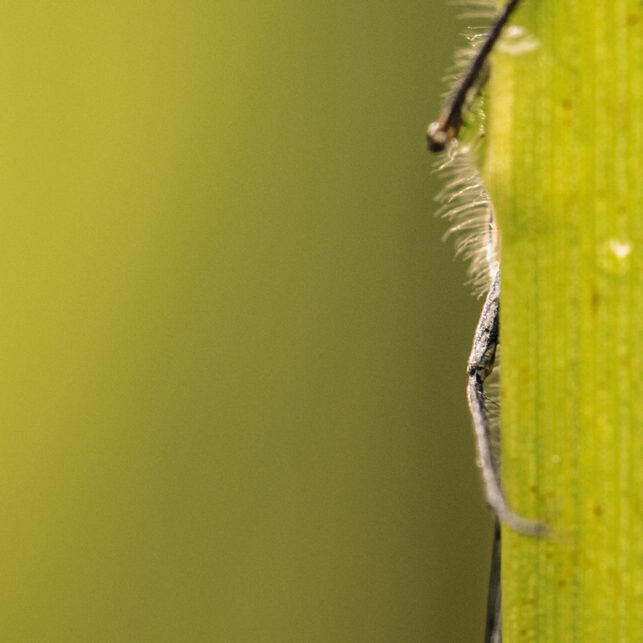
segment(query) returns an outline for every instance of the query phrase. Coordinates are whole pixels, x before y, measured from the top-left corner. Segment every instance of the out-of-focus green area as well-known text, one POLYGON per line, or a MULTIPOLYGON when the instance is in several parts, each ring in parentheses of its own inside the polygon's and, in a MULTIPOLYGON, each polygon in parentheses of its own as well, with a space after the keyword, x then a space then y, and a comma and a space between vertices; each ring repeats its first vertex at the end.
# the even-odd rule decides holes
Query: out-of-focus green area
POLYGON ((482 638, 490 530, 479 487, 463 394, 465 362, 479 304, 463 288, 464 268, 439 239, 447 224, 432 217, 436 184, 422 134, 438 108, 442 77, 462 27, 442 2, 155 2, 8 2, 0 19, 0 339, 1 381, 0 482, 2 582, 0 586, 1 641, 122 642, 172 641, 271 642, 473 641, 482 638))

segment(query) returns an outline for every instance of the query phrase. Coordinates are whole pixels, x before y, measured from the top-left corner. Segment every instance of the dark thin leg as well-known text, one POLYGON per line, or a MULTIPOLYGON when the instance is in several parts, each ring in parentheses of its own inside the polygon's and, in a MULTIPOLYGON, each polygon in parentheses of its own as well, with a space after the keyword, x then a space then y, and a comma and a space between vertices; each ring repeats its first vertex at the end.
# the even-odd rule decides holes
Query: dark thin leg
POLYGON ((501 589, 501 529, 498 520, 495 520, 494 537, 488 595, 486 632, 484 642, 487 643, 501 643, 502 639, 501 589))
POLYGON ((463 76, 456 86, 451 96, 442 111, 438 119, 429 125, 427 132, 427 141, 429 150, 436 152, 443 151, 448 143, 457 137, 464 118, 464 109, 470 89, 475 85, 488 57, 492 50, 510 16, 521 0, 509 0, 496 19, 486 39, 480 47, 463 76))
POLYGON ((475 434, 479 465, 481 469, 486 500, 500 522, 518 532, 531 535, 541 535, 547 531, 543 523, 523 518, 512 510, 505 497, 493 457, 489 432, 489 425, 485 403, 484 382, 493 370, 498 342, 499 322, 500 271, 497 271, 483 307, 480 319, 476 328, 472 349, 468 363, 468 374, 467 397, 475 434))

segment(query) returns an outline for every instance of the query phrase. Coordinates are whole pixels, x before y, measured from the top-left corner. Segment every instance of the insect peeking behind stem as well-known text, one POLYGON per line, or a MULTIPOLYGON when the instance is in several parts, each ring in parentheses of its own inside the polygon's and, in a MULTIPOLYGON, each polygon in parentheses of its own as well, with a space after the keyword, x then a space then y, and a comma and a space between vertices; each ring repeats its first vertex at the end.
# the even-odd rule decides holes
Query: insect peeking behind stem
MULTIPOLYGON (((493 371, 499 338, 500 276, 499 262, 495 256, 496 227, 492 208, 482 186, 479 182, 477 186, 484 195, 486 230, 482 230, 485 245, 490 246, 484 254, 487 263, 488 291, 475 334, 467 369, 468 374, 467 397, 475 434, 478 457, 487 502, 500 522, 518 532, 531 535, 540 535, 546 532, 546 526, 540 522, 524 518, 511 509, 502 488, 499 469, 494 458, 483 382, 493 371)), ((428 147, 431 151, 440 152, 457 139, 460 129, 471 106, 488 75, 488 59, 509 18, 521 0, 509 0, 497 16, 490 30, 474 54, 463 75, 457 82, 438 119, 429 125, 427 132, 428 147)), ((460 197, 468 188, 456 180, 450 184, 459 188, 455 196, 460 197)), ((453 217, 457 216, 462 209, 460 205, 455 215, 452 210, 446 213, 453 217)), ((461 222, 456 228, 467 228, 467 223, 461 222)))
POLYGON ((484 383, 493 371, 499 342, 500 264, 496 254, 497 230, 492 206, 476 170, 468 157, 470 146, 464 146, 453 153, 462 126, 489 74, 489 56, 509 19, 521 0, 509 0, 496 17, 492 25, 447 99, 438 119, 430 124, 427 130, 428 149, 433 152, 442 152, 450 148, 449 160, 440 165, 441 169, 455 167, 456 173, 447 185, 444 214, 457 222, 451 229, 470 231, 472 235, 461 242, 459 250, 463 250, 474 259, 473 270, 483 274, 474 278, 487 292, 479 321, 475 330, 473 343, 467 367, 467 399, 475 435, 478 460, 481 471, 486 500, 496 517, 492 566, 490 579, 485 642, 500 643, 502 636, 500 574, 500 523, 518 532, 533 536, 546 534, 547 528, 544 523, 524 518, 514 511, 507 500, 501 482, 499 459, 494 453, 484 383))

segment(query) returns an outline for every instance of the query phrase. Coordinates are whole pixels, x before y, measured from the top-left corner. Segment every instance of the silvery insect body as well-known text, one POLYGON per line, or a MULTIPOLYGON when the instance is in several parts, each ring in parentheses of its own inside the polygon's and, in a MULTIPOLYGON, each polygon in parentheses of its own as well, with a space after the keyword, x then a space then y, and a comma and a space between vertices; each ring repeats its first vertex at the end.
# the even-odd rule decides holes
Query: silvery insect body
MULTIPOLYGON (((507 526, 521 533, 534 534, 542 533, 544 527, 541 523, 524 518, 511 509, 502 488, 499 473, 495 464, 489 437, 489 426, 483 385, 486 379, 493 371, 499 338, 500 268, 496 253, 496 228, 491 205, 480 181, 476 177, 475 186, 481 194, 466 213, 466 206, 458 206, 455 210, 447 208, 449 216, 456 219, 463 212, 468 216, 477 205, 482 205, 484 210, 482 222, 469 223, 470 228, 481 237, 478 241, 485 257, 478 257, 478 263, 486 262, 485 277, 488 290, 479 322, 475 334, 467 369, 468 375, 467 397, 473 423, 479 459, 487 502, 499 520, 507 526), (474 229, 482 226, 483 230, 474 229)), ((509 0, 498 16, 482 44, 478 47, 465 72, 448 99, 438 119, 429 125, 427 132, 428 149, 435 152, 451 152, 450 158, 442 167, 448 167, 459 153, 461 158, 468 153, 468 149, 457 151, 457 138, 471 104, 481 87, 481 82, 487 73, 488 58, 504 27, 521 0, 509 0)), ((455 198, 462 197, 466 186, 448 198, 449 206, 455 198)), ((466 219, 456 223, 456 229, 467 228, 466 219)), ((448 188, 459 187, 453 180, 448 188)), ((473 242, 467 238, 465 246, 473 242)), ((463 187, 469 177, 462 180, 463 187)), ((474 269, 481 269, 479 264, 474 269)))
POLYGON ((467 367, 467 399, 475 435, 478 460, 481 471, 486 500, 497 518, 494 539, 494 550, 489 592, 486 641, 498 643, 502 638, 500 586, 500 523, 518 532, 530 535, 540 535, 546 532, 545 524, 521 516, 512 509, 502 487, 498 460, 492 447, 491 431, 484 384, 493 371, 499 342, 500 280, 500 264, 497 255, 497 230, 492 206, 470 156, 476 142, 459 146, 458 135, 489 73, 489 56, 513 13, 522 0, 509 0, 495 17, 491 27, 473 53, 471 59, 449 95, 437 120, 431 123, 427 130, 427 142, 429 151, 447 154, 447 160, 440 164, 440 168, 453 173, 443 196, 443 213, 455 222, 452 230, 470 232, 460 243, 458 250, 471 257, 474 280, 482 291, 487 290, 480 318, 475 330, 473 343, 467 367))

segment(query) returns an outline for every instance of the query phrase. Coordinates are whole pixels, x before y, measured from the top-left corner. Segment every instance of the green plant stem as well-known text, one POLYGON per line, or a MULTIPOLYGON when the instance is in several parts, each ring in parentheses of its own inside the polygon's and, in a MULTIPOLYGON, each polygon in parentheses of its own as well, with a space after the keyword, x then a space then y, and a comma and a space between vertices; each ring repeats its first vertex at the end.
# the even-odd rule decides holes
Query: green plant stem
POLYGON ((488 92, 488 135, 483 173, 500 223, 502 268, 501 321, 502 370, 501 384, 503 479, 511 504, 523 515, 544 520, 553 528, 549 539, 534 539, 503 530, 503 641, 520 641, 643 641, 643 3, 639 0, 524 0, 513 21, 527 32, 518 38, 508 31, 493 56, 493 71, 488 92))

